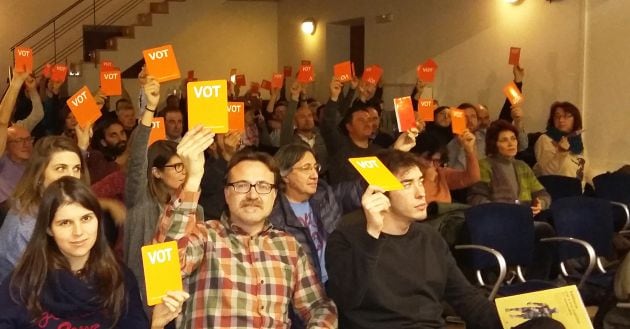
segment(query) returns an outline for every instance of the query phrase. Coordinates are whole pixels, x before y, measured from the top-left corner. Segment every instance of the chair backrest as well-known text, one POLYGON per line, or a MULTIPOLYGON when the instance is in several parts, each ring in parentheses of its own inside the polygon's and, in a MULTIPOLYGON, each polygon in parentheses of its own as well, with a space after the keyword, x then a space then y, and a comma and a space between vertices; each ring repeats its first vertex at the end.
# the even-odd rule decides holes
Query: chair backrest
MULTIPOLYGON (((484 245, 500 252, 504 257, 508 266, 520 265, 525 266, 532 264, 535 239, 532 213, 530 208, 522 205, 502 203, 487 203, 468 208, 465 213, 466 225, 472 244, 484 245)), ((488 256, 475 253, 471 258, 473 267, 480 269, 495 267, 497 262, 488 256)))
MULTIPOLYGON (((591 244, 593 247, 597 256, 610 256, 613 252, 613 247, 612 240, 614 231, 613 226, 612 206, 608 201, 601 199, 581 196, 583 197, 570 197, 560 199, 552 203, 551 208, 554 227, 556 231, 557 236, 571 237, 583 240, 591 244)), ((581 247, 565 244, 559 244, 558 249, 560 258, 564 259, 582 256, 586 255, 581 247)))
POLYGON ((630 206, 630 175, 621 173, 605 173, 597 176, 593 179, 593 182, 596 196, 607 200, 624 203, 630 206))
POLYGON ((581 182, 580 180, 574 177, 561 176, 557 175, 547 175, 538 177, 538 179, 545 189, 551 196, 554 201, 560 198, 566 197, 579 196, 583 194, 581 182))

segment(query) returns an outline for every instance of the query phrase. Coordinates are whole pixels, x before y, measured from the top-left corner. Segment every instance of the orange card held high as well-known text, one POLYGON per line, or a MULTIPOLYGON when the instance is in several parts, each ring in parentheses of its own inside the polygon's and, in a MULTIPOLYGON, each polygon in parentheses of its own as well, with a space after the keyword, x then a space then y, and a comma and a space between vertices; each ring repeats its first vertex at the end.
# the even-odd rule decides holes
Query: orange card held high
POLYGON ((142 51, 144 57, 148 74, 156 78, 157 81, 162 82, 178 79, 180 78, 180 72, 172 45, 165 45, 158 47, 142 51))
POLYGON ((350 61, 344 61, 346 62, 339 63, 335 65, 334 66, 334 76, 341 82, 346 82, 351 81, 354 75, 354 66, 352 62, 350 61))
POLYGON ((521 48, 515 47, 510 47, 509 62, 510 65, 519 65, 520 58, 521 48))
POLYGON ((87 86, 84 86, 72 96, 66 102, 81 128, 85 128, 96 121, 101 115, 100 110, 93 96, 87 86))
POLYGON ((228 122, 228 111, 226 110, 228 106, 227 95, 227 80, 213 80, 211 81, 203 81, 191 82, 187 84, 188 113, 188 124, 191 129, 198 125, 202 125, 211 128, 214 133, 225 133, 229 131, 228 122))
POLYGON ((415 116, 410 95, 405 97, 397 98, 394 99, 395 113, 399 132, 406 132, 410 129, 416 127, 415 116))
POLYGON ((244 114, 245 110, 244 106, 244 102, 228 102, 228 123, 229 131, 233 131, 244 132, 245 130, 245 123, 244 114))
POLYGON ((122 85, 121 74, 120 70, 116 69, 106 68, 106 71, 101 70, 100 75, 100 83, 101 89, 105 95, 110 96, 117 96, 122 95, 122 85))
POLYGON ((503 92, 506 97, 510 102, 513 105, 519 104, 524 101, 524 97, 523 96, 516 85, 512 80, 511 82, 506 85, 503 89, 503 92))
POLYGON ((428 59, 425 63, 421 64, 417 67, 417 76, 420 81, 427 82, 432 82, 435 80, 435 76, 437 69, 437 65, 432 59, 428 59))
POLYGON ((165 140, 166 138, 165 126, 163 117, 156 117, 158 118, 153 118, 151 126, 151 130, 149 138, 148 146, 152 145, 155 142, 161 140, 165 140))
POLYGON ((365 69, 362 76, 362 80, 371 84, 374 85, 378 84, 380 80, 383 73, 383 69, 378 65, 371 65, 365 69))
POLYGON ((401 190, 403 187, 401 183, 377 157, 371 156, 372 157, 350 158, 348 160, 368 183, 370 185, 374 185, 380 187, 386 191, 401 190))
POLYGON ((68 71, 68 70, 67 66, 60 64, 56 64, 52 66, 51 71, 51 80, 55 82, 58 82, 63 83, 66 79, 68 71))
POLYGON ((433 99, 426 99, 420 98, 418 101, 418 111, 420 115, 420 117, 423 121, 428 122, 434 121, 434 113, 435 105, 433 99))
POLYGON ((14 51, 15 65, 15 72, 27 72, 29 73, 33 71, 33 49, 26 47, 16 47, 14 51))
POLYGON ((301 83, 309 83, 314 81, 313 69, 312 65, 308 64, 309 65, 301 65, 297 76, 297 81, 301 83))
POLYGON ((449 109, 450 117, 451 115, 452 126, 452 130, 454 134, 461 135, 467 128, 467 120, 466 115, 464 110, 452 108, 453 109, 449 109))
POLYGON ((272 75, 271 87, 274 88, 278 88, 278 89, 282 88, 284 81, 284 79, 285 75, 281 73, 277 73, 272 75))
POLYGON ((146 287, 147 305, 151 306, 161 303, 163 298, 168 291, 181 291, 183 288, 177 243, 176 241, 170 241, 168 242, 144 246, 141 249, 146 287))

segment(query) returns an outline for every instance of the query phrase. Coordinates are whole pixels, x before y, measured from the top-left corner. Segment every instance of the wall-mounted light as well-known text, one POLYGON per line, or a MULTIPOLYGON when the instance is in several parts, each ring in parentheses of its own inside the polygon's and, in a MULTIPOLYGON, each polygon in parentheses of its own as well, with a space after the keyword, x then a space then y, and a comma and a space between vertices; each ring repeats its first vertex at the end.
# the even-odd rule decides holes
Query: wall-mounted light
POLYGON ((315 31, 316 27, 316 25, 315 20, 311 17, 309 17, 304 20, 301 25, 301 29, 303 33, 309 35, 313 35, 315 31))

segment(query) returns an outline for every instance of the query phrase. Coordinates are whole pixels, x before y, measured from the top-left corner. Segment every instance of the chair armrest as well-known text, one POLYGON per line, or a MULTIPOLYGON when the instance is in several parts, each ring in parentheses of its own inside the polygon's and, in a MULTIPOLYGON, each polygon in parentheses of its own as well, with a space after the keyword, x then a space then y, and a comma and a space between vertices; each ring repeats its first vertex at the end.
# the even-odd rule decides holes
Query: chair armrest
POLYGON ((576 244, 580 245, 585 248, 589 258, 589 262, 587 268, 582 277, 578 285, 578 288, 582 288, 582 287, 592 272, 596 264, 596 255, 593 247, 587 242, 583 240, 570 237, 552 237, 540 239, 540 241, 545 242, 567 242, 576 244))
POLYGON ((507 267, 506 262, 504 258, 500 252, 494 249, 485 246, 479 245, 456 245, 455 248, 457 250, 477 250, 486 252, 492 255, 496 258, 499 268, 499 276, 494 284, 490 294, 488 297, 488 301, 493 301, 497 293, 507 274, 507 267))
POLYGON ((622 229, 623 230, 625 230, 630 229, 630 211, 627 204, 621 203, 622 202, 609 201, 611 205, 617 206, 622 208, 626 216, 626 219, 625 224, 622 229))

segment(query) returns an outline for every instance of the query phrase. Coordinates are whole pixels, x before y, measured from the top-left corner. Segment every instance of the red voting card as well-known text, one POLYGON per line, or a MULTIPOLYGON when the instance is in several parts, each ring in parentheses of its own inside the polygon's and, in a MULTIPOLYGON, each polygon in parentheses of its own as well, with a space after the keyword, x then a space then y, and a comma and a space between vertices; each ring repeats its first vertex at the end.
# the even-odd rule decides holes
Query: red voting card
POLYGON ((398 128, 400 132, 406 132, 410 129, 416 127, 416 123, 411 96, 396 98, 394 100, 395 111, 398 128))
POLYGON ((420 98, 418 101, 418 111, 422 120, 426 122, 434 121, 434 113, 435 105, 433 99, 426 99, 420 98))
POLYGON ((42 70, 42 75, 46 78, 50 78, 51 76, 52 64, 46 63, 42 70))
POLYGON ((60 64, 56 64, 52 66, 51 71, 51 80, 55 82, 58 82, 63 83, 66 79, 68 71, 68 68, 64 65, 60 64))
POLYGON ((467 121, 465 113, 465 111, 460 109, 452 108, 453 109, 449 109, 450 117, 451 115, 452 126, 452 130, 454 134, 458 134, 459 135, 463 133, 467 128, 467 121))
POLYGON ((281 74, 283 73, 277 73, 272 76, 271 87, 274 88, 282 88, 284 80, 284 78, 286 75, 281 74))
POLYGON ((432 82, 435 80, 435 76, 437 68, 437 66, 430 65, 426 63, 422 64, 420 64, 417 68, 417 76, 420 81, 427 82, 432 82))
POLYGON ((521 48, 515 47, 510 47, 509 62, 510 65, 519 65, 520 58, 521 48))
POLYGON ((365 69, 363 73, 362 80, 371 84, 376 85, 380 80, 383 73, 383 69, 378 65, 373 65, 366 68, 365 69))
POLYGON ((284 77, 288 78, 292 76, 292 66, 284 66, 284 71, 283 69, 284 77))
POLYGON ((228 127, 230 131, 235 131, 244 132, 245 130, 244 111, 245 113, 244 102, 228 102, 228 127))
POLYGON ((508 99, 512 105, 520 104, 524 101, 524 97, 523 96, 516 85, 512 80, 511 82, 506 85, 503 89, 503 92, 508 99))
POLYGON ((334 75, 341 83, 351 81, 354 75, 354 66, 352 62, 350 61, 344 61, 346 62, 339 63, 335 65, 334 66, 334 75))
POLYGON ((112 61, 108 60, 103 60, 102 62, 101 60, 100 69, 101 71, 105 71, 107 70, 114 69, 114 66, 112 61))
POLYGON ((310 65, 303 65, 301 66, 297 76, 297 81, 301 83, 309 83, 314 81, 313 69, 312 65, 308 64, 310 65))
POLYGON ((66 102, 76 119, 81 128, 86 128, 90 124, 95 122, 101 115, 100 110, 93 96, 87 86, 85 86, 72 96, 66 102))
POLYGON ((262 80, 261 85, 260 83, 260 88, 268 90, 271 90, 272 86, 271 88, 271 82, 267 80, 262 80))
POLYGON ((14 51, 15 65, 15 72, 26 72, 31 73, 33 70, 33 49, 26 47, 16 47, 14 51))
POLYGON ((101 70, 100 75, 100 83, 101 89, 106 96, 117 96, 122 95, 122 86, 121 73, 119 69, 113 68, 115 69, 106 69, 105 71, 101 70))
POLYGON ((151 128, 152 128, 150 133, 148 145, 150 146, 151 145, 155 142, 161 140, 165 140, 166 136, 164 118, 160 117, 156 118, 153 118, 151 128))
POLYGON ((252 82, 250 85, 250 89, 251 93, 259 93, 260 85, 260 84, 256 82, 252 82))
POLYGON ((142 51, 144 57, 148 74, 154 77, 157 81, 162 82, 178 79, 180 78, 180 71, 178 66, 173 48, 170 44, 142 51))
POLYGON ((236 85, 241 86, 245 86, 247 85, 245 75, 243 74, 239 74, 235 76, 235 81, 236 85))

